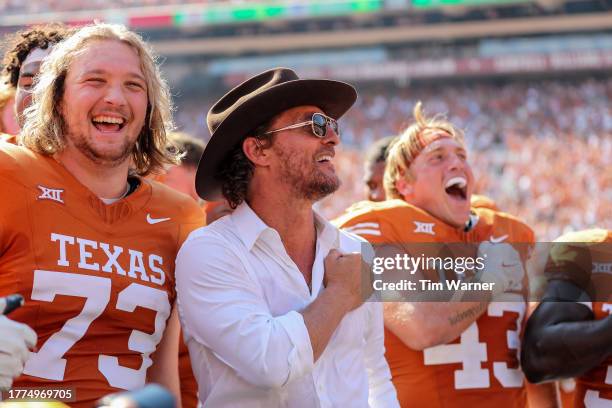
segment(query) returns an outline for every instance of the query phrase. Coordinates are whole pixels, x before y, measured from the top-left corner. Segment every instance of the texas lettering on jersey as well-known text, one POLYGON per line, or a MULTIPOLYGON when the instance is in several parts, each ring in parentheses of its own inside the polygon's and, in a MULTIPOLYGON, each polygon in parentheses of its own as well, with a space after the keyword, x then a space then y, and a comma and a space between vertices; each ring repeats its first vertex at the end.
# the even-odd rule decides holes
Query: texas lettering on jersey
MULTIPOLYGON (((600 229, 592 229, 565 234, 556 240, 551 251, 546 270, 549 279, 561 279, 568 280, 585 290, 592 298, 593 302, 581 302, 593 311, 594 319, 602 319, 612 314, 612 231, 600 229)), ((574 402, 575 408, 596 408, 612 406, 612 358, 608 358, 599 365, 580 377, 576 379, 576 391, 574 402)))
POLYGON ((162 268, 165 260, 158 254, 146 254, 137 250, 109 244, 104 242, 99 242, 84 238, 70 236, 51 232, 50 241, 58 243, 58 254, 57 265, 66 267, 75 266, 81 269, 114 273, 123 276, 128 276, 133 279, 145 282, 151 282, 161 286, 165 283, 166 274, 162 268), (70 246, 78 247, 78 255, 72 260, 68 259, 70 246), (100 251, 104 254, 102 264, 92 260, 100 256, 100 251), (130 265, 126 269, 120 265, 130 265))
POLYGON ((147 370, 153 363, 151 357, 161 340, 176 297, 174 287, 174 260, 179 247, 189 232, 203 224, 202 212, 194 201, 155 182, 139 178, 139 187, 127 197, 111 205, 106 205, 76 180, 54 159, 38 155, 24 148, 4 144, 0 149, 0 183, 12 196, 0 204, 0 296, 15 293, 23 294, 26 304, 11 314, 11 318, 29 324, 38 334, 37 350, 27 362, 22 376, 13 381, 16 387, 61 386, 75 389, 76 402, 69 402, 73 407, 91 407, 96 399, 113 392, 141 387, 145 383, 147 370), (171 220, 154 224, 147 222, 148 215, 171 220))
MULTIPOLYGON (((485 314, 470 326, 453 342, 419 351, 410 349, 393 333, 385 328, 386 357, 390 366, 394 383, 402 406, 424 406, 438 408, 476 406, 481 407, 525 407, 526 399, 523 376, 519 366, 519 338, 526 310, 527 282, 525 277, 521 290, 509 295, 507 302, 490 303, 485 314)), ((353 206, 335 222, 338 226, 361 236, 374 244, 439 243, 478 243, 494 239, 512 243, 533 243, 534 235, 530 228, 509 215, 483 208, 474 210, 471 230, 467 232, 450 226, 433 217, 428 213, 401 200, 390 200, 382 203, 362 202, 353 206)), ((521 259, 526 262, 527 254, 521 253, 521 259)))

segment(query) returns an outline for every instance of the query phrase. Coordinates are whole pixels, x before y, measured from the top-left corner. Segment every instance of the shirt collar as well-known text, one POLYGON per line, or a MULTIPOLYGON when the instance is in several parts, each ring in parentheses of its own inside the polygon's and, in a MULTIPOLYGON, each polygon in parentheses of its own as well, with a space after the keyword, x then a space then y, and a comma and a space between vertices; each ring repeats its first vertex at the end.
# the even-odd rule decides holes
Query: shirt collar
MULTIPOLYGON (((250 251, 263 232, 267 230, 274 230, 266 224, 261 219, 250 207, 246 202, 242 202, 232 213, 231 216, 232 220, 237 227, 238 234, 243 243, 250 251)), ((339 243, 339 235, 338 231, 331 223, 326 220, 313 209, 318 244, 322 247, 338 247, 339 243)))
POLYGON ((317 233, 317 239, 319 242, 321 248, 339 248, 339 232, 337 228, 319 214, 313 209, 314 215, 315 224, 317 233))
POLYGON ((250 251, 261 234, 269 228, 257 215, 246 202, 242 202, 232 213, 231 216, 232 220, 237 227, 238 234, 243 243, 250 251))

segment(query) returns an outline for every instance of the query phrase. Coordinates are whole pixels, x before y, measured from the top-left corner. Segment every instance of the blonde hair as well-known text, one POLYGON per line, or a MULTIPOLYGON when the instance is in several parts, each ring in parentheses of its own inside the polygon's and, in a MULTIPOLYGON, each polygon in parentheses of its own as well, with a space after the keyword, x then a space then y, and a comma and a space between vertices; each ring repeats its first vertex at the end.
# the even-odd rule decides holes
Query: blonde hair
POLYGON ((56 154, 65 148, 65 141, 66 126, 60 110, 64 89, 64 83, 71 64, 78 55, 82 53, 88 43, 101 40, 115 40, 129 45, 139 56, 147 87, 148 101, 145 123, 131 154, 132 169, 139 175, 144 175, 161 170, 165 164, 177 164, 179 159, 177 153, 166 149, 167 133, 173 129, 171 100, 168 86, 162 77, 157 65, 154 53, 139 35, 121 25, 109 24, 93 24, 81 28, 68 38, 54 47, 52 52, 45 60, 41 68, 38 80, 33 93, 33 103, 24 113, 26 120, 21 136, 23 144, 33 150, 46 155, 56 154))
POLYGON ((442 116, 438 115, 431 117, 426 117, 423 112, 422 108, 422 104, 419 100, 413 109, 414 123, 404 130, 390 148, 386 162, 383 184, 387 199, 401 199, 403 198, 397 189, 396 182, 401 178, 406 178, 412 179, 412 175, 409 168, 415 159, 428 144, 442 137, 449 137, 464 145, 464 137, 463 132, 452 124, 442 116))
MULTIPOLYGON (((8 106, 15 94, 15 89, 11 87, 0 79, 0 113, 6 108, 13 109, 13 106, 8 106)), ((5 131, 5 124, 2 122, 0 114, 0 131, 1 132, 5 131)))

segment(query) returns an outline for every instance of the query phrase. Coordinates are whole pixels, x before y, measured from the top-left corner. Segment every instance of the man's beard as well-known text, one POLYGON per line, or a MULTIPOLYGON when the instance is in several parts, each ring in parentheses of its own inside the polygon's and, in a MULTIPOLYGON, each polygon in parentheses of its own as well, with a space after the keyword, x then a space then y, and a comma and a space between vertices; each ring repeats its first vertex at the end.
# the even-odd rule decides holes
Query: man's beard
POLYGON ((273 148, 281 159, 280 178, 284 182, 291 187, 297 197, 309 200, 315 202, 335 192, 340 186, 340 181, 336 174, 329 175, 317 168, 317 164, 313 157, 307 157, 302 152, 296 151, 290 152, 277 146, 273 146, 273 148))
POLYGON ((135 146, 135 142, 128 139, 124 140, 123 144, 118 148, 112 150, 114 151, 101 151, 93 146, 83 135, 77 136, 73 134, 70 138, 73 145, 85 156, 95 164, 107 167, 112 167, 123 163, 131 154, 135 146))

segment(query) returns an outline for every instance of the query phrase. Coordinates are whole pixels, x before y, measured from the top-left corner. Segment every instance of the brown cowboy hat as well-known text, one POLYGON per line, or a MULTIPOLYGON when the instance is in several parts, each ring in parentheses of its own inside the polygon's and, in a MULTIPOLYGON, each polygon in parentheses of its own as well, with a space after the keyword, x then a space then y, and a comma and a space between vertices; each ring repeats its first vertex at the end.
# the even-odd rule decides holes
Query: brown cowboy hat
POLYGON ((251 132, 276 115, 291 108, 304 105, 318 106, 328 116, 338 119, 353 105, 357 96, 356 90, 349 84, 337 81, 320 79, 300 79, 293 70, 285 68, 275 68, 255 76, 240 84, 225 95, 212 107, 207 116, 207 123, 211 136, 198 165, 196 176, 196 190, 199 196, 211 202, 222 198, 220 181, 215 177, 220 164, 231 150, 251 132))

